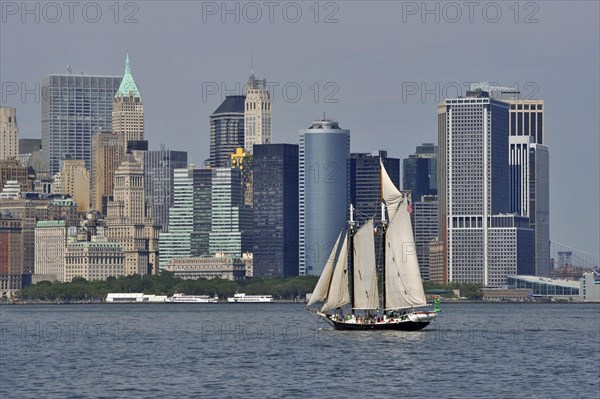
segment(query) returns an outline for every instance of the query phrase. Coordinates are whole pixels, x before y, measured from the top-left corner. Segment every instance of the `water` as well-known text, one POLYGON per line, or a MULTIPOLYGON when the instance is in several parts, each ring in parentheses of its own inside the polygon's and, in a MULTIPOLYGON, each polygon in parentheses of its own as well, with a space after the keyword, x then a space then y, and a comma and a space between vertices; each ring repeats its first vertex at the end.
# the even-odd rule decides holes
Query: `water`
POLYGON ((596 304, 445 304, 438 320, 422 332, 338 332, 317 321, 297 304, 98 304, 94 305, 36 305, 0 306, 0 397, 4 398, 227 397, 307 397, 481 398, 600 398, 600 307, 596 304))

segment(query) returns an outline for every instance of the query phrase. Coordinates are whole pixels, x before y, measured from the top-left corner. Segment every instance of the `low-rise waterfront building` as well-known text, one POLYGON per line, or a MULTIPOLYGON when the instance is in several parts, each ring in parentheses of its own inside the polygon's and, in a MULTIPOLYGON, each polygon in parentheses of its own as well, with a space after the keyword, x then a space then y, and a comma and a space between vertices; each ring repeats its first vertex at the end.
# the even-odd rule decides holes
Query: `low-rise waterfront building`
POLYGON ((175 277, 186 279, 201 279, 199 278, 209 279, 218 278, 235 281, 244 279, 246 275, 246 267, 245 260, 228 256, 224 254, 219 254, 209 257, 172 258, 165 266, 163 270, 174 273, 175 277))
POLYGON ((533 296, 538 296, 557 299, 576 300, 580 299, 580 283, 576 281, 563 280, 540 277, 528 275, 508 275, 506 279, 507 281, 506 286, 511 289, 527 289, 529 294, 533 296))
POLYGON ((593 271, 584 273, 580 281, 580 288, 581 298, 583 301, 596 302, 600 302, 600 272, 595 270, 593 271))

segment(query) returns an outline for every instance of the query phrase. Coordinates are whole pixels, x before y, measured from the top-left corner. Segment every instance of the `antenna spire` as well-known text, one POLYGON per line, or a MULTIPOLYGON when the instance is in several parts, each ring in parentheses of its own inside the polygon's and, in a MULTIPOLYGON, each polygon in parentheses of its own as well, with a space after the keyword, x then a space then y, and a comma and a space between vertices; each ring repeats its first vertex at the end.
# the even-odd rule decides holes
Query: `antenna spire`
POLYGON ((253 48, 251 48, 251 72, 252 76, 254 74, 253 61, 253 48))

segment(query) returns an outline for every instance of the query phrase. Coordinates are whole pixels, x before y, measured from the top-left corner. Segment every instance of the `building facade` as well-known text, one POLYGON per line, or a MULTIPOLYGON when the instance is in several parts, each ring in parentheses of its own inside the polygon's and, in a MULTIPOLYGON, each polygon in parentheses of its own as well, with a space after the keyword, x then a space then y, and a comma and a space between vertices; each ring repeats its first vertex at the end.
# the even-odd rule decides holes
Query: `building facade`
POLYGON ((243 200, 240 170, 233 168, 214 168, 212 175, 211 197, 212 201, 211 216, 211 230, 209 236, 209 254, 212 256, 218 253, 222 253, 235 258, 241 258, 244 253, 252 251, 252 208, 243 204, 243 200))
POLYGON ((82 277, 89 281, 94 280, 105 280, 111 276, 117 277, 125 274, 125 257, 121 245, 114 242, 109 242, 104 236, 94 236, 91 241, 79 241, 68 244, 65 253, 64 282, 71 282, 74 277, 82 277))
POLYGON ((298 194, 298 181, 299 149, 298 145, 290 144, 254 144, 252 171, 254 178, 253 207, 253 275, 260 277, 289 277, 298 275, 299 240, 298 233, 298 194))
POLYGON ((144 176, 142 164, 129 152, 115 173, 113 200, 108 203, 106 222, 106 235, 110 241, 120 244, 125 256, 125 275, 157 273, 158 269, 158 243, 160 227, 155 225, 151 215, 151 210, 145 200, 144 185, 144 176))
POLYGON ((169 209, 173 206, 174 190, 174 170, 178 168, 186 168, 187 164, 187 152, 183 151, 173 151, 161 146, 161 150, 147 151, 144 161, 144 172, 146 201, 150 204, 155 224, 161 226, 161 232, 167 232, 169 223, 169 209))
POLYGON ((215 256, 209 257, 173 258, 164 266, 164 270, 174 273, 175 277, 183 279, 197 279, 201 278, 208 279, 218 278, 232 281, 245 279, 246 275, 246 267, 244 261, 240 258, 228 256, 220 254, 215 256))
POLYGON ((0 107, 0 160, 17 159, 19 154, 19 142, 17 121, 16 112, 16 108, 6 107, 0 107))
POLYGON ((531 224, 535 231, 535 276, 550 276, 549 200, 549 152, 544 140, 544 100, 504 99, 510 105, 509 146, 510 180, 510 200, 511 212, 529 218, 531 224))
POLYGON ((113 132, 98 132, 92 136, 92 146, 91 193, 91 208, 105 213, 103 205, 103 198, 113 195, 114 175, 122 160, 124 153, 122 147, 122 141, 119 135, 113 132))
POLYGON ((91 169, 91 138, 96 132, 110 130, 112 126, 113 101, 122 79, 120 76, 62 75, 51 74, 43 77, 42 82, 42 93, 44 93, 42 104, 42 145, 45 164, 51 176, 60 170, 60 162, 67 154, 73 159, 81 159, 85 161, 87 170, 91 169))
POLYGON ((534 247, 528 238, 533 231, 514 215, 505 215, 510 212, 508 145, 509 147, 509 104, 492 99, 484 90, 468 91, 465 98, 447 99, 438 106, 438 140, 439 148, 438 171, 438 239, 444 244, 444 266, 447 270, 448 280, 494 286, 504 285, 509 270, 528 269, 533 256, 521 256, 524 265, 507 264, 498 260, 511 251, 517 261, 517 254, 534 247), (501 229, 510 229, 511 233, 503 234, 501 229))
POLYGON ((234 95, 236 96, 227 96, 223 102, 214 113, 210 115, 210 154, 209 163, 212 168, 229 166, 230 159, 230 155, 236 152, 236 148, 244 148, 244 132, 245 96, 234 95))
POLYGON ((403 189, 411 191, 413 201, 419 201, 423 195, 437 195, 437 146, 432 143, 425 143, 416 147, 416 153, 403 160, 403 189))
POLYGON ((9 295, 15 291, 21 289, 24 270, 24 260, 23 256, 25 252, 24 247, 23 220, 0 212, 0 294, 5 295, 9 295))
POLYGON ((252 154, 254 144, 270 144, 272 141, 272 104, 269 92, 267 88, 265 79, 259 80, 252 73, 245 87, 244 92, 245 96, 244 113, 244 148, 248 154, 252 154))
POLYGON ((121 138, 122 142, 123 152, 125 153, 127 149, 127 143, 130 141, 140 141, 144 140, 144 110, 141 95, 131 73, 129 56, 127 53, 125 64, 125 72, 114 98, 112 113, 112 130, 121 138))
POLYGON ((413 232, 420 272, 423 280, 430 281, 430 244, 432 240, 436 238, 438 234, 437 215, 438 210, 437 195, 424 195, 418 200, 413 199, 413 212, 411 216, 413 227, 413 232))
POLYGON ((341 230, 345 227, 348 215, 348 205, 350 198, 350 131, 339 127, 337 122, 326 119, 321 119, 313 122, 308 129, 300 130, 299 163, 299 271, 300 275, 320 275, 330 253, 341 230))
POLYGON ((55 220, 53 221, 38 221, 35 230, 35 274, 40 275, 55 276, 53 279, 64 282, 65 252, 67 244, 68 226, 65 220, 55 220))
POLYGON ((83 212, 88 210, 90 206, 90 174, 86 168, 84 160, 73 160, 70 159, 61 161, 62 166, 59 174, 55 175, 55 184, 51 187, 54 194, 70 195, 78 205, 78 210, 83 212))
POLYGON ((8 181, 17 181, 20 187, 20 192, 28 192, 33 191, 33 183, 35 179, 35 175, 32 169, 21 165, 18 159, 10 159, 6 160, 0 160, 0 188, 3 188, 8 181))
POLYGON ((350 157, 350 178, 351 202, 356 210, 355 220, 360 225, 367 221, 370 217, 375 216, 376 221, 381 219, 381 205, 382 201, 381 190, 381 184, 380 161, 384 166, 390 178, 396 187, 400 187, 400 159, 388 157, 387 151, 380 150, 369 153, 352 153, 350 157))

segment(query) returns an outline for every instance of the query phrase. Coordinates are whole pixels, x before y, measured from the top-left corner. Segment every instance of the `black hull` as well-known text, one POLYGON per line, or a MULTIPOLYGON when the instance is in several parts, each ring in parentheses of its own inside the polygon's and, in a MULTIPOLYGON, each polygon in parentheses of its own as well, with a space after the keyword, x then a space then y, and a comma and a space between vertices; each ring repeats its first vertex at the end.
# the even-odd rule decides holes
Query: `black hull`
POLYGON ((329 319, 331 324, 335 330, 355 330, 359 331, 374 330, 384 330, 407 331, 417 331, 421 330, 431 323, 429 322, 420 322, 404 321, 396 323, 375 323, 369 324, 347 323, 339 322, 329 319))

